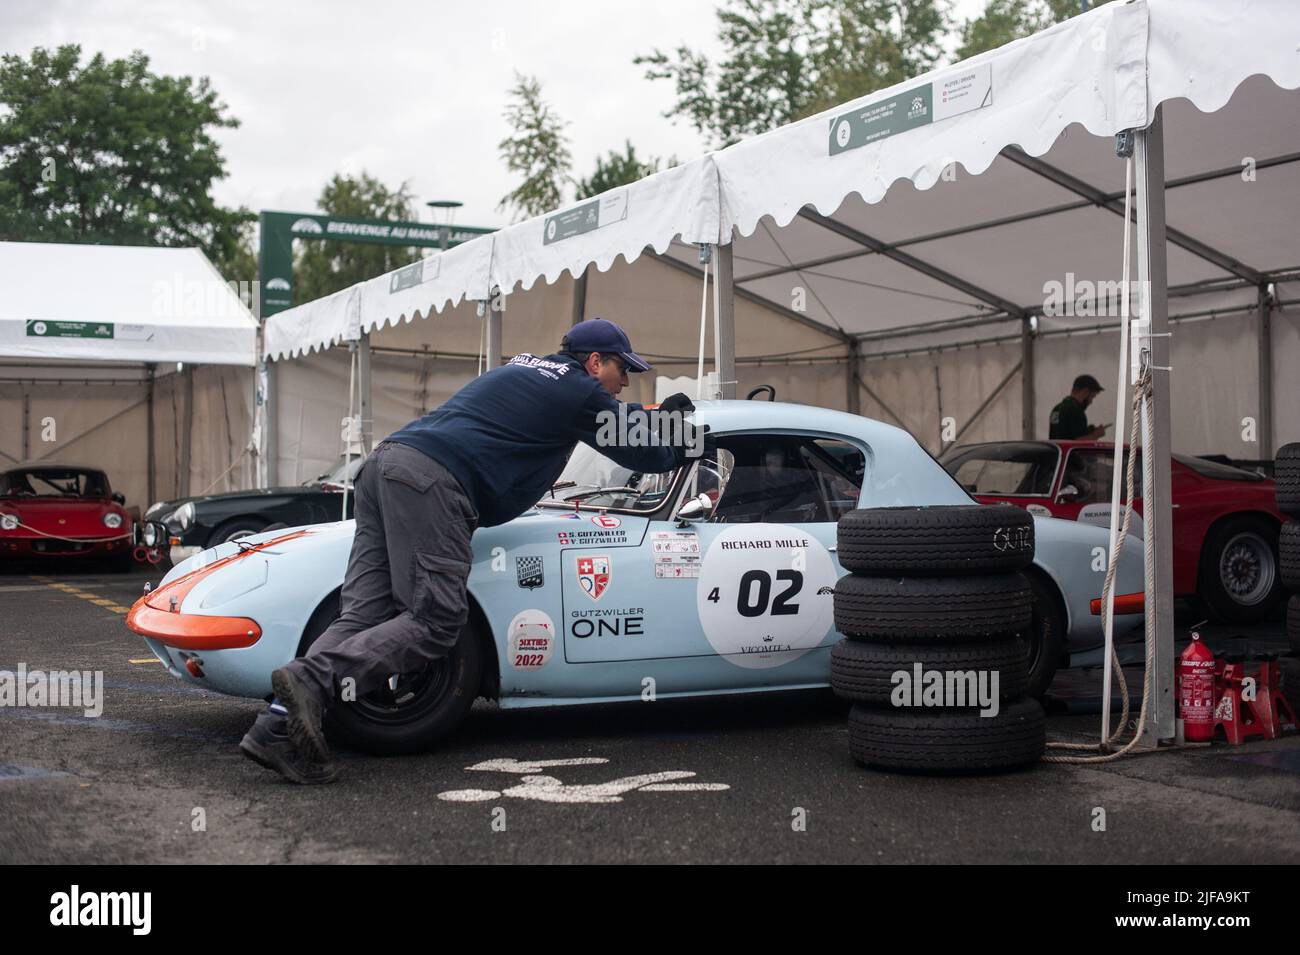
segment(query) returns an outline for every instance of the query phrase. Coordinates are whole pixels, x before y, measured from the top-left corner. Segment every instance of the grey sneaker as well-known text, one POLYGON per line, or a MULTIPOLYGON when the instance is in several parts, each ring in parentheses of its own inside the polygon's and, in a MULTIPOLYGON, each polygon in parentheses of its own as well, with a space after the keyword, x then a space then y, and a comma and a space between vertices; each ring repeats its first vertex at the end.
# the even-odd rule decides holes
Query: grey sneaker
POLYGON ((276 697, 288 712, 288 732, 291 739, 298 748, 311 759, 322 764, 332 763, 332 757, 325 739, 322 723, 322 706, 319 698, 314 691, 287 668, 279 668, 272 673, 272 687, 276 697))
POLYGON ((291 781, 300 784, 321 784, 333 782, 337 778, 338 766, 332 762, 323 764, 309 760, 294 744, 288 733, 288 718, 264 709, 241 742, 240 749, 245 755, 264 767, 277 772, 291 781))

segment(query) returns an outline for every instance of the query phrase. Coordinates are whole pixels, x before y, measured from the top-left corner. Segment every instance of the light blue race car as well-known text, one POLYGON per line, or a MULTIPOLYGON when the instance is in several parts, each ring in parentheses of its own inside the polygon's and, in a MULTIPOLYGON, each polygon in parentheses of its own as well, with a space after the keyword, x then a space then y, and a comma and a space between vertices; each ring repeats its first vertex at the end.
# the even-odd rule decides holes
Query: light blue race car
MULTIPOLYGON (((831 647, 840 639, 833 622, 833 588, 844 571, 836 556, 836 521, 853 508, 973 504, 972 499, 909 434, 890 425, 841 412, 773 401, 699 402, 693 418, 717 436, 718 453, 667 474, 632 473, 586 445, 578 445, 550 496, 510 523, 475 532, 469 620, 452 656, 417 673, 393 675, 386 690, 331 708, 327 724, 341 742, 373 753, 423 750, 453 730, 480 695, 509 708, 828 687, 831 647)), ((127 621, 174 676, 194 685, 236 696, 268 698, 271 672, 302 653, 339 613, 339 596, 353 535, 352 521, 257 534, 206 550, 182 562, 133 607, 127 621)), ((1061 664, 1100 661, 1101 625, 1089 604, 1102 593, 1107 531, 1094 525, 1035 517, 1036 555, 1028 574, 1035 596, 1030 685, 1041 693, 1061 664)), ((1115 592, 1138 595, 1143 585, 1141 540, 1132 540, 1121 557, 1115 592)), ((1142 623, 1137 613, 1115 618, 1117 638, 1142 623)))

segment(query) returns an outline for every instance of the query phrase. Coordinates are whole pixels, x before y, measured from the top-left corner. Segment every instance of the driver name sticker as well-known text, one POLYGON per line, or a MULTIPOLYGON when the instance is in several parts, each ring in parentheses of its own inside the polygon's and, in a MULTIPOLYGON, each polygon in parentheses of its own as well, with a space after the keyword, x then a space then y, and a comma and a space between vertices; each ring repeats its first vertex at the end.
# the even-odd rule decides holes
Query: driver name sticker
POLYGON ((654 578, 659 579, 672 579, 695 578, 700 577, 701 561, 698 535, 694 531, 686 530, 651 531, 652 556, 654 567, 654 578))
POLYGON ((589 546, 609 544, 624 544, 628 542, 626 530, 576 530, 570 531, 562 531, 557 533, 557 542, 563 546, 589 546))
POLYGON ((697 610, 702 629, 714 650, 736 666, 755 669, 776 667, 795 660, 823 642, 833 627, 833 589, 838 576, 829 553, 819 541, 799 528, 771 523, 730 526, 715 538, 704 555, 697 590, 697 610))
MULTIPOLYGON (((1107 503, 1094 503, 1085 505, 1077 516, 1077 521, 1096 525, 1109 529, 1111 518, 1111 505, 1107 503)), ((1135 510, 1131 517, 1129 534, 1136 538, 1144 538, 1144 525, 1140 515, 1135 510)), ((1120 514, 1120 523, 1122 523, 1126 506, 1121 505, 1120 514)))
POLYGON ((510 623, 508 630, 508 649, 510 664, 514 669, 535 670, 545 665, 551 657, 555 646, 555 629, 551 618, 541 609, 526 609, 517 614, 510 623))

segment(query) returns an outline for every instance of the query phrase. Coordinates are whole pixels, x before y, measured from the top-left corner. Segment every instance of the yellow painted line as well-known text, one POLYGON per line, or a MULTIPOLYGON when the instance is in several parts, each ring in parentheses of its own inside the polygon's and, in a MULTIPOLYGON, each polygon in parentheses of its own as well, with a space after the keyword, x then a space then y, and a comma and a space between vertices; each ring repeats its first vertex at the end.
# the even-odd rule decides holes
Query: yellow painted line
POLYGON ((128 662, 132 664, 140 665, 147 664, 160 664, 163 662, 156 658, 148 658, 146 659, 129 659, 128 662))
POLYGON ((48 587, 91 602, 118 614, 124 615, 128 613, 130 608, 122 605, 112 598, 108 598, 92 592, 82 590, 67 584, 58 582, 48 577, 37 575, 28 575, 31 579, 43 584, 48 587))

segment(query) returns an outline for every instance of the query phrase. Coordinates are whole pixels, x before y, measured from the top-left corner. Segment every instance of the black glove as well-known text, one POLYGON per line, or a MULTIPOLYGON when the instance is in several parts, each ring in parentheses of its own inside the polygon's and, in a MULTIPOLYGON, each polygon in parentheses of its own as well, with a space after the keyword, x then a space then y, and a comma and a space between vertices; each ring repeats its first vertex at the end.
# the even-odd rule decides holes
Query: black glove
POLYGON ((695 407, 689 398, 683 393, 676 393, 664 399, 659 405, 659 410, 665 412, 672 412, 679 411, 683 413, 689 413, 694 411, 695 407))

